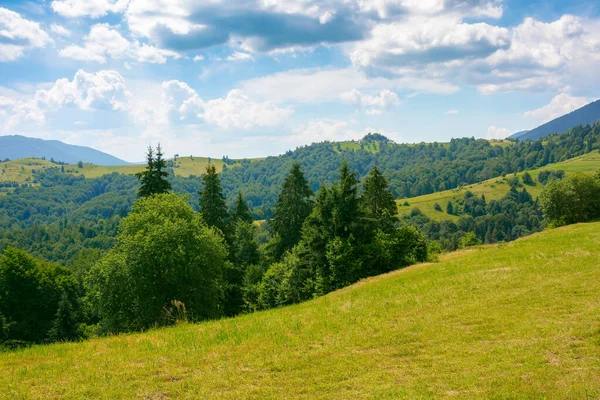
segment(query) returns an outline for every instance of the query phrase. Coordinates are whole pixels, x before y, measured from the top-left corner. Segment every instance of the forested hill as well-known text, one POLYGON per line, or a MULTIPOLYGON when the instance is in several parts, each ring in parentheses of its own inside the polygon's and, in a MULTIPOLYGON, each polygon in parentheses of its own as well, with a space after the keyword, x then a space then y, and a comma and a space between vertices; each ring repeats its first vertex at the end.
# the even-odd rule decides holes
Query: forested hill
POLYGON ((600 120, 600 100, 598 100, 589 104, 570 113, 562 116, 546 123, 532 130, 515 133, 511 138, 522 140, 536 140, 552 134, 566 131, 575 126, 592 124, 600 120))
POLYGON ((278 157, 270 157, 260 162, 243 162, 242 168, 225 168, 222 176, 223 186, 230 197, 240 189, 255 208, 259 207, 266 215, 275 202, 285 176, 294 162, 300 163, 313 190, 317 190, 322 183, 329 184, 337 177, 339 165, 346 159, 362 179, 375 164, 380 168, 388 180, 395 199, 407 198, 455 188, 464 185, 475 183, 501 175, 539 167, 571 158, 600 148, 600 123, 590 126, 574 128, 565 134, 558 134, 536 141, 512 142, 491 142, 487 140, 470 138, 454 139, 447 143, 394 144, 380 135, 367 136, 361 143, 337 143, 325 142, 302 147, 278 157))
POLYGON ((129 163, 111 155, 88 147, 71 145, 55 140, 46 140, 15 135, 13 136, 0 136, 0 160, 9 159, 13 160, 23 158, 35 157, 40 158, 53 159, 61 162, 75 164, 80 161, 100 165, 125 165, 129 163))

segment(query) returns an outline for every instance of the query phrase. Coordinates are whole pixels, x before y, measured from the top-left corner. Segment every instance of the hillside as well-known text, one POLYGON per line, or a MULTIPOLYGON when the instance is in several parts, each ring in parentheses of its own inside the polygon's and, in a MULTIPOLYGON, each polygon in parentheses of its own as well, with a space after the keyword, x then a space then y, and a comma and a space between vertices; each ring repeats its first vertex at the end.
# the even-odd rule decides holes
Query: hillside
POLYGON ((80 161, 107 166, 127 165, 128 163, 111 155, 88 147, 71 145, 55 140, 46 140, 14 135, 16 136, 0 136, 0 160, 8 159, 13 160, 24 158, 44 158, 72 164, 76 164, 80 161))
MULTIPOLYGON (((501 198, 509 191, 510 187, 508 180, 512 175, 505 177, 493 178, 476 184, 464 186, 457 189, 449 190, 397 201, 400 216, 407 215, 415 208, 419 208, 425 215, 432 219, 439 221, 446 219, 458 220, 458 216, 446 214, 445 208, 447 203, 458 199, 462 199, 468 190, 477 196, 485 195, 487 200, 497 200, 501 198), (436 203, 440 205, 443 211, 436 211, 434 207, 436 203), (404 205, 406 203, 410 204, 408 206, 404 205)), ((561 162, 547 165, 547 166, 529 171, 534 181, 534 185, 524 185, 528 192, 535 198, 542 192, 543 185, 537 181, 538 174, 542 171, 551 170, 563 170, 567 175, 575 172, 592 173, 600 170, 600 153, 593 152, 561 162)), ((522 181, 523 172, 521 172, 516 174, 522 181)))
POLYGON ((479 247, 445 255, 438 263, 420 265, 367 280, 304 304, 223 320, 75 343, 41 346, 0 354, 0 398, 142 398, 153 399, 180 398, 444 398, 597 398, 600 394, 600 324, 597 316, 600 303, 600 222, 550 230, 506 245, 479 247))
POLYGON ((547 136, 554 133, 564 132, 576 126, 583 126, 600 121, 600 99, 570 113, 555 119, 529 131, 518 132, 509 137, 520 140, 536 140, 547 136))

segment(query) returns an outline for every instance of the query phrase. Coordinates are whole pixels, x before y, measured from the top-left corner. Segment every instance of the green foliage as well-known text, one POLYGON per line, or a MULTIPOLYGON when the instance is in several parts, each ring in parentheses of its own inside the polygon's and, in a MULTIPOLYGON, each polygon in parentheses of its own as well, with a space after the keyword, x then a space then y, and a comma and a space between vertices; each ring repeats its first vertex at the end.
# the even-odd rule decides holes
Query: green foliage
POLYGON ((447 203, 446 212, 447 214, 452 215, 454 214, 454 208, 451 201, 447 203))
POLYGON ((79 338, 78 329, 78 323, 72 305, 66 292, 63 292, 58 303, 58 309, 56 313, 55 318, 48 333, 48 340, 52 342, 61 341, 73 341, 79 338))
POLYGON ((200 212, 204 221, 208 226, 216 228, 222 232, 226 238, 230 238, 229 219, 229 215, 227 209, 226 202, 219 177, 213 164, 209 164, 206 168, 206 173, 202 178, 204 188, 198 192, 200 199, 200 212))
POLYGON ((436 202, 434 205, 434 209, 439 212, 442 212, 443 211, 439 203, 436 202))
MULTIPOLYGON (((36 259, 21 250, 8 247, 0 257, 0 313, 3 317, 4 334, 8 341, 26 343, 38 343, 46 341, 51 330, 54 326, 54 320, 60 308, 61 297, 66 298, 70 305, 76 301, 79 291, 77 283, 68 269, 36 259)), ((69 310, 69 316, 71 323, 76 324, 77 316, 77 308, 69 310)))
POLYGON ((155 154, 151 146, 148 146, 146 170, 135 174, 140 182, 140 187, 138 191, 138 197, 147 197, 158 194, 168 193, 172 188, 170 182, 166 179, 169 175, 169 173, 165 171, 167 167, 166 162, 163 157, 161 146, 158 144, 155 154))
POLYGON ((94 267, 88 277, 87 284, 92 303, 101 317, 104 328, 110 332, 139 330, 165 323, 164 309, 175 300, 183 302, 192 321, 222 316, 221 304, 223 287, 223 271, 227 252, 221 236, 207 226, 200 216, 182 198, 172 194, 162 194, 139 200, 135 204, 131 214, 121 221, 115 247, 94 267))
POLYGON ((482 240, 478 238, 476 234, 472 232, 468 232, 461 238, 459 248, 465 248, 467 247, 474 246, 482 244, 482 240))
POLYGON ((563 179, 565 175, 565 171, 563 170, 543 170, 545 171, 540 171, 537 177, 538 182, 539 182, 544 185, 545 185, 551 180, 555 179, 559 180, 563 179))
POLYGON ((527 170, 523 175, 522 178, 524 184, 527 185, 535 185, 535 183, 531 175, 527 170))
POLYGON ((270 223, 273 230, 274 235, 278 238, 274 249, 275 253, 275 259, 279 259, 288 251, 300 241, 301 235, 301 228, 305 220, 311 212, 313 205, 311 198, 313 193, 307 182, 301 169, 300 164, 294 163, 287 177, 284 182, 275 207, 273 218, 270 223))
POLYGON ((252 223, 253 220, 250 209, 242 194, 242 192, 238 192, 238 193, 232 214, 231 218, 233 222, 241 222, 252 223))
POLYGON ((552 180, 545 187, 540 197, 540 204, 546 218, 552 223, 557 226, 589 221, 600 218, 600 179, 596 176, 592 176, 579 173, 570 176, 562 180, 552 180))
POLYGON ((367 222, 375 229, 389 230, 393 228, 394 223, 397 222, 396 216, 397 212, 397 206, 393 196, 388 187, 388 182, 375 165, 364 182, 364 191, 360 198, 363 211, 367 222))

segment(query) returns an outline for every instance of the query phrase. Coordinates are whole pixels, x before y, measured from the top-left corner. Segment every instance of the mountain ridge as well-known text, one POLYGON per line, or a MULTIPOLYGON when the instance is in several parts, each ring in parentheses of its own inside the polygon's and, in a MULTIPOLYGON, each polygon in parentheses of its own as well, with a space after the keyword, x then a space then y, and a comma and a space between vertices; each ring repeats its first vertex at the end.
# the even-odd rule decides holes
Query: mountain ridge
POLYGON ((0 159, 17 159, 34 157, 39 158, 53 159, 59 162, 74 164, 80 161, 105 166, 116 166, 129 165, 129 163, 123 160, 111 155, 89 147, 67 144, 57 140, 48 140, 37 138, 33 138, 17 135, 8 135, 6 136, 0 136, 0 159))

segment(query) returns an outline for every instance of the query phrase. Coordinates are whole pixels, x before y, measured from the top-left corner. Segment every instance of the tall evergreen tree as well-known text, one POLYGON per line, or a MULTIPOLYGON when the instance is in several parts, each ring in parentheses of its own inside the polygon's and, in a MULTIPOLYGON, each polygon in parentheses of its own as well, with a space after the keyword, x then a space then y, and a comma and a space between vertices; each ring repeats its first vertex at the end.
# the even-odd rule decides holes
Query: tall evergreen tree
POLYGON ((226 239, 229 238, 229 217, 220 179, 213 164, 209 164, 206 168, 206 173, 202 179, 204 186, 203 190, 198 191, 200 198, 199 203, 202 216, 207 225, 218 229, 222 232, 226 239))
POLYGON ((232 217, 233 221, 237 222, 241 222, 252 223, 253 219, 250 212, 250 208, 248 207, 247 203, 244 198, 241 191, 238 194, 235 205, 233 210, 232 217))
POLYGON ((145 170, 136 174, 136 176, 140 182, 140 187, 138 191, 138 197, 148 197, 152 195, 166 193, 172 189, 171 185, 166 178, 170 175, 165 171, 166 167, 166 162, 163 158, 162 150, 159 143, 155 154, 152 147, 149 145, 146 157, 147 161, 145 170))
POLYGON ((63 292, 59 302, 55 320, 53 322, 48 334, 48 339, 53 342, 58 341, 73 341, 78 338, 78 334, 77 330, 78 324, 70 301, 66 292, 63 292))
POLYGON ((350 171, 348 163, 344 162, 340 170, 340 182, 332 187, 333 205, 333 221, 334 235, 348 240, 359 228, 362 213, 360 209, 360 201, 358 195, 358 181, 356 173, 350 171))
POLYGON ((274 234, 279 238, 275 250, 277 259, 281 258, 284 253, 289 250, 299 242, 301 238, 301 231, 302 225, 312 210, 313 204, 312 197, 313 193, 301 169, 300 164, 294 163, 290 172, 285 181, 277 203, 271 224, 274 234))
POLYGON ((386 231, 393 229, 396 219, 397 209, 397 205, 391 192, 388 188, 388 182, 376 166, 374 166, 364 183, 364 191, 361 197, 361 205, 368 223, 372 228, 379 229, 386 231))

